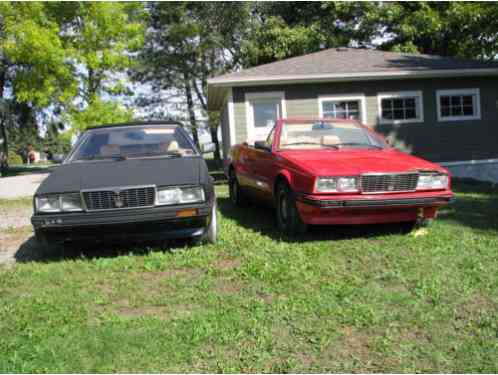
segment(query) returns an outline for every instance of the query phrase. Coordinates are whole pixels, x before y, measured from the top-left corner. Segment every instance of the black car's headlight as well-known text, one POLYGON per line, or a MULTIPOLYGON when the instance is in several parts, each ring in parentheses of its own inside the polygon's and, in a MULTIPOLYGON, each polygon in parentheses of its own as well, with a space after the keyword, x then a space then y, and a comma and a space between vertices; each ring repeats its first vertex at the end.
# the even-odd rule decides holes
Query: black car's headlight
POLYGON ((348 176, 346 177, 318 177, 315 184, 315 191, 319 193, 352 192, 358 192, 358 178, 354 176, 348 176))
POLYGON ((163 187, 157 189, 157 205, 171 205, 178 204, 197 203, 205 201, 205 196, 204 189, 199 186, 194 186, 184 187, 178 186, 180 187, 163 187))
POLYGON ((36 204, 36 211, 43 213, 66 212, 70 212, 81 211, 83 210, 80 193, 69 193, 67 194, 58 194, 42 196, 38 196, 35 200, 36 204))

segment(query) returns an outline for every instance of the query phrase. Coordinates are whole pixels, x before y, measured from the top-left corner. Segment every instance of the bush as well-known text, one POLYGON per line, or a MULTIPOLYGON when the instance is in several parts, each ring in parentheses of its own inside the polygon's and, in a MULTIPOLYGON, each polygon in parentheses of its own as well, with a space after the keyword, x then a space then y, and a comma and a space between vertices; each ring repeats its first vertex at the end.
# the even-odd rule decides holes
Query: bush
POLYGON ((13 151, 9 151, 8 154, 8 158, 7 158, 9 166, 23 164, 23 161, 20 155, 19 155, 13 151))

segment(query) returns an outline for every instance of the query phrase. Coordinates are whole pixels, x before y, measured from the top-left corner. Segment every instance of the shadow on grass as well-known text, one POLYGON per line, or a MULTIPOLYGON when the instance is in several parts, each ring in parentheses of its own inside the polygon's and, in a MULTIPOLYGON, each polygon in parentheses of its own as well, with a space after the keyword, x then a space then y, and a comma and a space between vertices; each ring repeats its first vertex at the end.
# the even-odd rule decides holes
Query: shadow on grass
POLYGON ((453 204, 440 210, 439 220, 450 220, 474 229, 488 231, 498 231, 498 188, 495 184, 468 179, 455 179, 452 188, 456 195, 457 199, 453 204))
POLYGON ((407 223, 381 224, 356 225, 310 226, 307 233, 293 237, 287 236, 278 231, 275 220, 274 209, 259 204, 253 201, 248 201, 247 207, 236 207, 230 202, 229 198, 218 198, 217 202, 219 210, 224 217, 234 220, 241 226, 260 233, 273 239, 282 240, 288 242, 301 242, 331 240, 338 240, 360 238, 372 238, 385 235, 394 234, 408 234, 412 228, 412 224, 407 223))
POLYGON ((189 239, 162 241, 154 241, 103 243, 98 242, 91 244, 82 245, 70 244, 48 248, 43 247, 38 244, 34 236, 31 236, 22 243, 14 255, 15 260, 20 263, 33 262, 47 263, 68 260, 85 259, 108 258, 130 255, 142 256, 157 251, 168 252, 173 253, 184 249, 193 244, 189 239))

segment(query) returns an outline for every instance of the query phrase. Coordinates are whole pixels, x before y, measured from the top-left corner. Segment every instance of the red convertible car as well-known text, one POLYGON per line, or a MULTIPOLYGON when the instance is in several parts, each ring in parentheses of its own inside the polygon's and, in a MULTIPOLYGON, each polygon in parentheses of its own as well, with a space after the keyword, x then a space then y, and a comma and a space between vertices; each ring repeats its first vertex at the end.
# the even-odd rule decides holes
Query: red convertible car
POLYGON ((270 202, 276 209, 277 224, 279 229, 289 234, 304 233, 308 225, 355 224, 406 222, 425 224, 436 217, 438 208, 451 202, 454 196, 450 188, 450 178, 447 170, 438 165, 404 153, 389 146, 382 136, 354 120, 330 119, 313 120, 307 119, 280 119, 265 141, 257 141, 253 147, 246 143, 232 147, 226 166, 229 183, 230 200, 240 206, 248 195, 270 202))

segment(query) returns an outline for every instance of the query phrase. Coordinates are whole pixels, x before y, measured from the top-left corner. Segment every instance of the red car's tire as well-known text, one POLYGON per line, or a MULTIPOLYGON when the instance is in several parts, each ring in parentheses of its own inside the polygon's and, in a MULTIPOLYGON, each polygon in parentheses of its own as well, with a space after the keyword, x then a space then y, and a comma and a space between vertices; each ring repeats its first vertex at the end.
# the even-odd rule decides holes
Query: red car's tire
POLYGON ((278 229, 283 232, 291 236, 305 233, 307 230, 307 225, 302 220, 297 209, 295 196, 289 186, 285 183, 280 183, 277 188, 276 199, 276 217, 278 229))
POLYGON ((231 202, 236 206, 240 207, 244 205, 243 196, 241 189, 236 176, 235 172, 232 170, 229 175, 229 197, 231 202))

